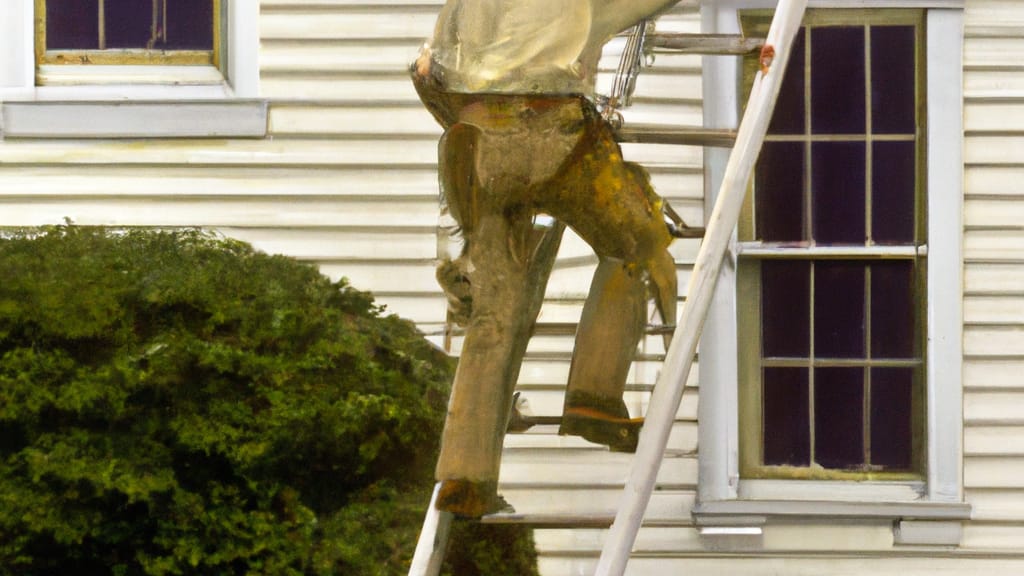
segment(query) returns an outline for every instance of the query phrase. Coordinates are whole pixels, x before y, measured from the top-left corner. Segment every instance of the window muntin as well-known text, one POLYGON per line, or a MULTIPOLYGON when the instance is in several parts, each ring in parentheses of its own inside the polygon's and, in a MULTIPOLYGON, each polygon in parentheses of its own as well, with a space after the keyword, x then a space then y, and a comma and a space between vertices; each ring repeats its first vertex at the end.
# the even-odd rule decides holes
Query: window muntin
POLYGON ((200 65, 219 66, 221 35, 221 0, 36 0, 36 48, 37 64, 200 65))
MULTIPOLYGON (((924 375, 925 235, 923 179, 923 119, 918 102, 923 100, 923 19, 920 11, 810 11, 795 44, 740 226, 740 263, 738 271, 740 366, 741 476, 749 478, 919 478, 924 468, 924 375)), ((743 24, 752 35, 766 22, 761 14, 747 14, 743 24)), ((756 63, 753 58, 745 67, 745 78, 751 81, 756 63)))

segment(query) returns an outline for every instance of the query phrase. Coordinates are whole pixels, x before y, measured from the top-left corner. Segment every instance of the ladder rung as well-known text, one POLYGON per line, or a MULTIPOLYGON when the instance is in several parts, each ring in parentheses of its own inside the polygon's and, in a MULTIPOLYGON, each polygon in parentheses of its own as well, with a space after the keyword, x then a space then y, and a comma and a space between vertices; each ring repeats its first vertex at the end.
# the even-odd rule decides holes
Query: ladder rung
POLYGON ((656 33, 647 35, 646 42, 656 50, 670 51, 678 53, 701 54, 740 55, 759 51, 766 41, 762 38, 754 38, 731 34, 656 33))
MULTIPOLYGON (((571 322, 538 322, 535 326, 533 335, 556 336, 571 336, 576 334, 579 323, 571 322)), ((675 325, 655 324, 645 326, 645 333, 649 335, 666 334, 670 334, 675 330, 675 325)))
MULTIPOLYGON (((544 392, 557 391, 564 392, 566 388, 566 384, 562 381, 557 382, 539 383, 533 384, 529 383, 517 385, 517 392, 528 393, 540 391, 544 392)), ((636 382, 634 383, 627 383, 625 386, 625 392, 651 393, 654 386, 654 382, 636 382)))
POLYGON ((608 528, 615 517, 611 514, 520 514, 513 512, 506 512, 487 515, 480 518, 481 524, 509 524, 524 525, 532 527, 551 529, 564 528, 608 528))
MULTIPOLYGON (((572 351, 539 351, 535 352, 526 352, 525 359, 540 361, 570 361, 572 356, 572 351)), ((665 354, 643 353, 634 354, 633 362, 663 362, 665 358, 665 354)))
MULTIPOLYGON (((598 512, 587 514, 558 514, 530 513, 522 514, 514 512, 502 512, 480 517, 480 524, 514 524, 543 529, 576 528, 608 528, 614 520, 614 513, 604 513, 598 512)), ((677 520, 656 519, 643 521, 645 526, 658 527, 678 527, 691 525, 688 519, 681 518, 677 520)))
POLYGON ((618 130, 617 135, 620 142, 654 144, 674 144, 719 147, 732 147, 736 137, 736 131, 725 129, 713 129, 693 127, 671 127, 660 125, 633 124, 624 126, 618 130))

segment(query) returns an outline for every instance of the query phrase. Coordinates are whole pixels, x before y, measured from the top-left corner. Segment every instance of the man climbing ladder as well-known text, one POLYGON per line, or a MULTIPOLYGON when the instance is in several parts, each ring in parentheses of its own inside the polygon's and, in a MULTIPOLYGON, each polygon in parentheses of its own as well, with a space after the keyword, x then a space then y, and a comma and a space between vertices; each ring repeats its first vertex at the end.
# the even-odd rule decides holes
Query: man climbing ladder
POLYGON ((431 38, 412 67, 413 81, 425 105, 445 130, 439 146, 439 169, 443 196, 465 239, 465 251, 453 262, 442 263, 439 276, 467 331, 450 401, 437 470, 437 508, 471 518, 499 510, 504 505, 496 493, 502 444, 519 369, 565 224, 573 228, 597 253, 599 261, 578 329, 560 433, 579 435, 617 450, 635 451, 641 420, 631 419, 621 399, 627 373, 646 321, 646 296, 649 283, 663 320, 674 321, 677 292, 675 266, 667 248, 672 238, 659 199, 642 167, 625 161, 607 122, 600 115, 593 101, 597 66, 602 46, 613 36, 675 3, 669 0, 447 0, 431 38), (551 227, 534 226, 537 214, 548 214, 558 221, 551 227))
MULTIPOLYGON (((760 44, 760 70, 755 79, 711 214, 706 219, 708 226, 690 277, 686 302, 648 410, 646 423, 617 512, 596 567, 596 576, 622 576, 650 497, 671 428, 672 421, 681 399, 683 386, 689 372, 717 278, 740 212, 745 190, 761 147, 782 81, 782 74, 808 0, 779 0, 767 37, 760 44)), ((430 509, 427 515, 409 575, 423 576, 437 574, 451 513, 430 509)), ((708 42, 703 53, 736 54, 731 43, 724 45, 715 38, 707 37, 700 42, 708 42)), ((421 77, 430 72, 428 55, 417 69, 421 77)), ((551 244, 538 243, 535 254, 545 254, 551 244)), ((572 407, 571 393, 566 403, 572 407)), ((653 2, 645 8, 656 9, 653 2)), ((435 501, 441 489, 435 489, 435 501)), ((594 419, 602 423, 608 419, 594 419)), ((470 205, 475 210, 475 199, 470 205)))

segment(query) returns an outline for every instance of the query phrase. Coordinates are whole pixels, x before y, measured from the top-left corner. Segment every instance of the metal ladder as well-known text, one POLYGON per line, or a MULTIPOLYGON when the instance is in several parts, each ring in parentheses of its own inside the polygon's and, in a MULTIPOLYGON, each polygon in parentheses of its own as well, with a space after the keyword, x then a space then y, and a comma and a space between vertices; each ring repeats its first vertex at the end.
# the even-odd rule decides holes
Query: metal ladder
MULTIPOLYGON (((743 116, 736 131, 648 126, 619 127, 620 141, 629 142, 713 146, 731 146, 732 150, 712 213, 706 219, 706 226, 688 286, 680 317, 650 401, 630 474, 596 568, 596 576, 621 576, 624 572, 652 492, 676 413, 679 407, 721 266, 740 213, 746 189, 770 122, 793 40, 803 18, 808 0, 779 0, 767 37, 762 40, 723 35, 685 34, 646 34, 646 23, 640 23, 630 34, 631 39, 639 36, 640 44, 628 44, 609 102, 612 112, 628 100, 644 46, 698 54, 744 54, 760 50, 760 72, 756 75, 743 116)), ((452 515, 435 508, 437 491, 435 487, 408 576, 436 576, 440 571, 452 515)))

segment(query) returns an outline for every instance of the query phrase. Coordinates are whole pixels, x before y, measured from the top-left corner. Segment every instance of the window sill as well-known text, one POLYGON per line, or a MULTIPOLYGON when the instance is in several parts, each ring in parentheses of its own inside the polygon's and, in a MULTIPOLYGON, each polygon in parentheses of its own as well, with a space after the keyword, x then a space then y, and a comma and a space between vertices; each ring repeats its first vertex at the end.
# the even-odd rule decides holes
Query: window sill
POLYGON ((26 89, 0 90, 0 139, 113 138, 263 138, 267 132, 267 104, 266 100, 236 97, 218 69, 206 66, 41 66, 36 79, 45 85, 26 89))
POLYGON ((956 502, 908 501, 818 500, 773 499, 769 500, 728 500, 697 503, 692 510, 694 521, 704 538, 715 548, 757 548, 766 527, 772 524, 802 524, 812 531, 816 526, 831 525, 841 521, 891 522, 893 531, 893 544, 899 546, 935 546, 954 547, 959 545, 962 531, 961 523, 971 517, 971 504, 956 502))
POLYGON ((44 100, 0 102, 0 138, 8 139, 111 138, 261 138, 267 134, 267 104, 265 100, 242 99, 176 99, 172 100, 44 100))
POLYGON ((211 65, 39 65, 36 72, 37 91, 42 92, 62 87, 87 88, 111 88, 115 90, 127 86, 136 91, 145 86, 155 87, 164 90, 176 90, 191 86, 225 86, 225 78, 219 69, 211 65))
POLYGON ((772 519, 811 519, 815 518, 844 519, 938 520, 965 520, 971 517, 971 506, 966 503, 956 503, 920 501, 912 502, 813 501, 769 500, 731 500, 699 503, 693 507, 693 515, 698 525, 744 525, 748 523, 763 524, 772 519))

